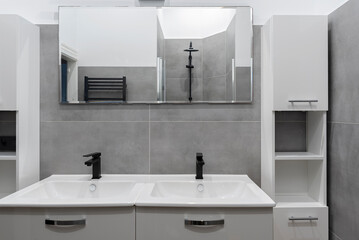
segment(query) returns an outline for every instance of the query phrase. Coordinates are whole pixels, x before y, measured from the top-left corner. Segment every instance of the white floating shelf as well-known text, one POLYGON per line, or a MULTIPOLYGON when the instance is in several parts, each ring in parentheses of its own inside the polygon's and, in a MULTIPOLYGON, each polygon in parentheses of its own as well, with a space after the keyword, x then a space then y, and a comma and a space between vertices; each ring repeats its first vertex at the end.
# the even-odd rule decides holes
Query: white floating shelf
POLYGON ((325 157, 321 155, 308 152, 276 152, 275 155, 275 160, 323 160, 324 158, 325 157))
POLYGON ((0 152, 0 161, 3 160, 16 160, 16 152, 0 152))

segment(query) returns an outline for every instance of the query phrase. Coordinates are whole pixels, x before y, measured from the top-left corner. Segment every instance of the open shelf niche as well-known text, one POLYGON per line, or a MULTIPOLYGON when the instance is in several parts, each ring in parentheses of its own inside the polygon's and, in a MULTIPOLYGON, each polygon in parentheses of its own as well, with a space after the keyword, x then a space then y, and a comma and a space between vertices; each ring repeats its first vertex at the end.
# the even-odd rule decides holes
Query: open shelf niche
POLYGON ((326 206, 326 125, 326 112, 319 112, 309 111, 307 112, 275 112, 275 151, 274 155, 275 195, 275 199, 278 207, 285 206, 326 206))
POLYGON ((16 111, 0 111, 0 198, 4 197, 7 195, 16 191, 16 111))

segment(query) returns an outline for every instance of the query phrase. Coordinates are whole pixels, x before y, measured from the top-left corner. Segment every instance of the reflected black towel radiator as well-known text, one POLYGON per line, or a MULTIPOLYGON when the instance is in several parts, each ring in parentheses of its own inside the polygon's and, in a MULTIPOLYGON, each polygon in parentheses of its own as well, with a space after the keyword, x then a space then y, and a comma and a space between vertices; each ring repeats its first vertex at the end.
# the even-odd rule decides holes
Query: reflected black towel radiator
POLYGON ((127 92, 126 75, 121 78, 90 78, 87 76, 85 76, 84 89, 84 100, 87 101, 126 101, 126 90, 127 92), (99 97, 98 95, 95 97, 90 97, 90 92, 97 92, 103 94, 105 94, 109 92, 118 92, 119 96, 117 97, 99 97))

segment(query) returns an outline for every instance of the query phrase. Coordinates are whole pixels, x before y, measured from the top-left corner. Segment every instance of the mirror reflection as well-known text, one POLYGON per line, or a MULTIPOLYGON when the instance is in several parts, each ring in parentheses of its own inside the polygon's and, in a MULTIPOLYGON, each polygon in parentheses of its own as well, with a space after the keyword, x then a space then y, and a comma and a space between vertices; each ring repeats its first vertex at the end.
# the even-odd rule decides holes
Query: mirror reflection
POLYGON ((161 8, 147 7, 61 7, 59 13, 59 44, 61 61, 61 103, 187 103, 206 102, 231 103, 252 102, 252 10, 248 7, 229 8, 203 7, 165 7, 161 8))

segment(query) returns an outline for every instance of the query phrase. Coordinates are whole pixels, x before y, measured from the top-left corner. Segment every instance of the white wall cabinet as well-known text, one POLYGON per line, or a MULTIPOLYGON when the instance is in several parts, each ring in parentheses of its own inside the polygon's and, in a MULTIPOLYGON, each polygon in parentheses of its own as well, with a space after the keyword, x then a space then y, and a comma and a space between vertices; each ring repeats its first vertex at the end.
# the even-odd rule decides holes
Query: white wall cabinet
POLYGON ((40 51, 39 28, 20 17, 15 15, 0 15, 0 29, 1 33, 0 44, 0 50, 1 54, 0 63, 0 111, 13 111, 16 116, 16 152, 6 153, 0 151, 0 165, 1 171, 7 172, 10 177, 0 183, 0 197, 27 186, 39 180, 39 144, 40 140, 39 131, 39 106, 40 58, 40 51))
POLYGON ((112 208, 101 207, 103 208, 0 208, 0 238, 10 240, 43 240, 47 239, 56 240, 86 240, 93 239, 116 240, 122 239, 127 240, 135 240, 135 212, 134 207, 112 208), (46 224, 45 220, 51 220, 62 221, 60 224, 72 221, 74 225, 49 225, 51 221, 46 224))
POLYGON ((268 66, 267 77, 273 78, 273 109, 277 111, 293 111, 304 110, 308 111, 315 110, 328 111, 328 22, 326 16, 273 16, 264 27, 266 33, 267 51, 271 55, 268 59, 268 66))
MULTIPOLYGON (((328 213, 326 192, 327 150, 327 119, 328 99, 328 55, 327 51, 328 39, 328 25, 326 16, 274 16, 262 27, 262 56, 261 139, 261 160, 262 164, 261 173, 261 188, 276 201, 277 205, 273 210, 274 220, 274 240, 302 239, 311 240, 328 240, 328 213), (276 116, 281 111, 306 111, 305 127, 306 125, 305 138, 306 146, 305 150, 297 152, 276 152, 276 116), (298 100, 298 102, 288 102, 292 100, 298 100), (315 100, 315 102, 305 102, 309 100, 315 100), (292 216, 296 220, 289 220, 292 216)), ((294 141, 297 136, 288 136, 285 141, 294 141)))
POLYGON ((200 240, 265 240, 271 240, 273 233, 272 220, 273 222, 272 208, 170 208, 136 207, 136 240, 191 240, 195 239, 200 240), (215 223, 211 226, 206 226, 186 225, 184 220, 207 221, 209 222, 214 221, 223 220, 223 223, 215 223))

